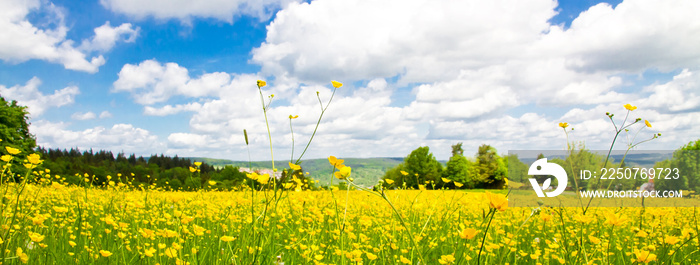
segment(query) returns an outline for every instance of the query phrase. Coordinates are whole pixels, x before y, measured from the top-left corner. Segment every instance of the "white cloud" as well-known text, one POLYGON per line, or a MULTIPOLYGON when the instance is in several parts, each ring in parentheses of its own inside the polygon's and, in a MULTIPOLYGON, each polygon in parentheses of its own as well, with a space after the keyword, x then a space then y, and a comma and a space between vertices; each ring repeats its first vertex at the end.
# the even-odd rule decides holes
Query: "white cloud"
POLYGON ((170 97, 178 95, 190 97, 200 97, 218 95, 221 91, 222 87, 228 84, 231 78, 229 74, 220 72, 205 74, 195 79, 190 78, 189 74, 187 69, 175 63, 168 63, 162 64, 154 60, 147 60, 136 65, 128 64, 124 65, 118 75, 119 79, 113 83, 113 91, 118 92, 128 92, 132 94, 136 102, 143 105, 150 105, 167 101, 170 97))
POLYGON ((545 35, 543 49, 562 54, 569 54, 567 61, 569 67, 582 71, 613 71, 640 72, 650 68, 666 71, 689 67, 696 67, 700 62, 700 20, 692 19, 700 8, 700 1, 675 1, 641 0, 639 1, 624 1, 614 8, 604 3, 599 4, 582 13, 571 23, 571 28, 564 30, 559 27, 552 27, 550 33, 545 35))
POLYGON ((133 41, 136 35, 137 29, 132 29, 130 24, 123 24, 116 28, 109 27, 109 23, 95 29, 95 36, 90 40, 83 41, 81 47, 76 47, 73 40, 67 39, 68 28, 64 22, 64 13, 62 9, 48 2, 35 0, 36 1, 0 1, 0 59, 10 63, 21 63, 29 60, 36 59, 61 64, 67 69, 95 73, 105 62, 103 55, 92 56, 89 60, 92 51, 105 52, 112 48, 121 35, 130 35, 125 41, 133 41), (28 18, 33 12, 41 12, 42 18, 46 20, 40 27, 31 23, 28 18))
POLYGON ((113 115, 108 111, 104 111, 100 113, 99 117, 100 119, 111 118, 113 115))
POLYGON ((165 116, 175 114, 184 111, 195 111, 199 110, 202 106, 198 103, 187 103, 189 104, 174 105, 176 106, 170 105, 166 105, 162 107, 158 108, 147 106, 144 109, 144 114, 151 116, 165 116))
POLYGON ((106 52, 112 49, 117 42, 121 40, 128 43, 130 42, 134 42, 140 29, 137 27, 134 29, 130 23, 125 23, 117 27, 111 27, 109 22, 107 22, 103 25, 94 29, 95 34, 91 40, 84 40, 79 48, 87 52, 96 51, 106 52))
POLYGON ((66 106, 73 103, 76 95, 80 93, 79 88, 75 86, 66 87, 60 90, 56 90, 52 95, 46 95, 37 89, 41 84, 41 79, 34 77, 23 86, 17 85, 8 88, 0 84, 0 94, 8 100, 16 100, 21 105, 27 106, 32 117, 37 117, 43 114, 49 108, 66 106))
POLYGON ((189 24, 193 18, 212 18, 231 23, 233 23, 234 18, 242 15, 246 15, 256 17, 262 20, 266 20, 271 16, 273 11, 284 6, 292 0, 239 0, 229 1, 213 0, 191 1, 184 0, 168 1, 159 0, 155 1, 121 0, 100 0, 101 4, 108 9, 119 13, 126 14, 141 19, 148 17, 153 17, 157 19, 177 19, 189 24))
POLYGON ((61 122, 55 123, 44 120, 40 120, 30 124, 30 130, 37 136, 37 144, 49 148, 56 148, 77 147, 84 150, 91 148, 118 151, 143 155, 151 154, 155 150, 163 150, 165 145, 158 141, 158 137, 143 129, 135 127, 129 124, 116 124, 109 128, 102 127, 100 126, 80 131, 75 131, 70 129, 70 124, 61 122))
POLYGON ((461 70, 478 68, 507 61, 521 56, 531 43, 540 38, 540 34, 549 28, 548 21, 555 13, 556 2, 551 0, 523 1, 368 1, 364 0, 348 1, 328 1, 320 0, 309 3, 291 4, 277 14, 275 20, 269 25, 266 41, 258 48, 253 51, 253 61, 261 65, 263 73, 278 75, 287 73, 305 81, 323 81, 333 78, 344 80, 367 80, 379 77, 386 78, 400 75, 403 82, 432 82, 458 76, 461 70))
POLYGON ((673 77, 673 80, 663 84, 657 84, 649 86, 645 90, 652 93, 648 98, 640 102, 640 105, 652 107, 664 113, 673 112, 677 112, 700 111, 700 73, 685 68, 681 73, 673 77))
POLYGON ((92 112, 88 112, 84 113, 77 112, 71 115, 72 120, 73 119, 76 120, 89 120, 97 118, 97 116, 96 114, 92 112))

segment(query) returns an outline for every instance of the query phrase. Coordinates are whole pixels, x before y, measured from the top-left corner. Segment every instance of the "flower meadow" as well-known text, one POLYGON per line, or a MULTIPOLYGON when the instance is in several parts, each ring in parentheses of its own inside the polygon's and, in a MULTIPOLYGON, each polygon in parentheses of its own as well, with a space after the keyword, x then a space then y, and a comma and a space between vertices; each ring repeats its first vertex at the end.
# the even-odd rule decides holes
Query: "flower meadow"
MULTIPOLYGON (((351 169, 339 158, 329 156, 328 178, 336 182, 345 182, 347 189, 332 188, 310 191, 299 166, 316 130, 296 161, 289 161, 287 169, 272 167, 285 173, 278 179, 267 174, 247 174, 249 185, 233 191, 202 189, 191 191, 171 191, 154 185, 135 184, 126 176, 106 177, 107 182, 98 182, 94 175, 78 175, 82 180, 79 185, 67 184, 65 178, 40 167, 42 160, 37 154, 23 154, 17 149, 6 146, 7 155, 2 156, 0 223, 0 263, 5 264, 360 264, 699 264, 700 260, 698 213, 696 208, 546 207, 508 207, 508 190, 450 190, 422 184, 416 190, 392 186, 392 179, 381 180, 371 190, 353 184, 351 169), (18 167, 25 173, 12 172, 18 167)), ((267 83, 258 81, 265 120, 273 95, 266 102, 261 89, 267 83)), ((197 175, 201 163, 195 163, 190 172, 197 175)), ((319 98, 322 110, 320 120, 330 103, 323 104, 319 98)), ((290 115, 290 130, 297 115, 290 115)), ((332 81, 333 88, 342 87, 341 83, 332 81)), ((565 133, 568 124, 562 123, 565 133)))

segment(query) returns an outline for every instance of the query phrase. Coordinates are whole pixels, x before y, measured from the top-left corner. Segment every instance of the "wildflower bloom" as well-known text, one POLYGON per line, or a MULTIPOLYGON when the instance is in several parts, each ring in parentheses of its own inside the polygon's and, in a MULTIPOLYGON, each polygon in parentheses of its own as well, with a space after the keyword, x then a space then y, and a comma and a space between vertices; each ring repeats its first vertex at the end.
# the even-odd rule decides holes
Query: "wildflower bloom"
POLYGON ((450 254, 451 255, 441 255, 440 259, 437 261, 441 264, 453 264, 455 261, 456 260, 454 256, 450 254))
POLYGON ((633 111, 637 109, 637 107, 635 106, 630 105, 632 104, 626 104, 625 103, 624 108, 630 111, 633 111))
POLYGON ((19 149, 8 146, 5 147, 7 151, 10 155, 16 155, 20 153, 20 150, 19 149))
POLYGON ((257 80, 257 85, 260 89, 261 88, 265 86, 266 86, 266 82, 262 80, 257 80))
POLYGON ((458 182, 454 182, 454 185, 459 188, 460 187, 464 186, 463 185, 463 184, 458 182))
POLYGON ((230 242, 234 240, 235 238, 231 236, 223 236, 219 239, 222 241, 226 242, 230 242))
POLYGON ((289 163, 289 167, 293 170, 301 170, 301 166, 294 164, 290 162, 289 163))
POLYGON ((17 248, 16 251, 16 255, 20 260, 21 262, 26 264, 27 263, 29 258, 27 254, 23 252, 24 251, 20 248, 17 248))
POLYGON ((194 162, 194 165, 198 167, 202 165, 202 162, 194 162))
POLYGON ((43 162, 40 160, 40 156, 37 154, 30 154, 27 158, 28 161, 32 164, 37 165, 43 162))
POLYGON ((636 262, 644 263, 648 263, 652 261, 655 261, 657 257, 655 254, 653 254, 648 251, 644 250, 635 249, 634 252, 634 253, 636 257, 636 262))
POLYGON ((351 168, 347 166, 343 166, 339 171, 335 172, 335 177, 342 180, 348 178, 351 174, 351 168))
POLYGON ((300 116, 297 115, 295 115, 293 116, 294 115, 289 115, 289 119, 296 119, 300 116))
POLYGON ((3 155, 0 157, 0 161, 1 160, 5 162, 9 162, 12 158, 12 156, 8 155, 3 155))
POLYGON ((400 173, 405 176, 407 176, 409 173, 405 171, 401 170, 400 173))
POLYGON ((384 181, 389 184, 393 184, 394 182, 394 180, 390 179, 385 179, 384 181))
POLYGON ((504 211, 507 209, 508 205, 508 201, 505 195, 491 193, 487 191, 485 193, 485 197, 488 199, 490 207, 496 209, 500 211, 504 211))
POLYGON ((333 86, 333 87, 338 88, 342 87, 343 85, 342 83, 335 81, 331 81, 331 82, 333 86))
POLYGON ((340 169, 345 166, 343 164, 344 160, 340 159, 338 159, 334 156, 329 156, 328 160, 330 161, 328 162, 336 168, 340 169))
POLYGON ((470 239, 474 238, 477 233, 477 230, 472 228, 466 228, 459 233, 459 236, 463 239, 470 239))
POLYGON ((560 124, 559 122, 559 127, 563 128, 567 128, 569 125, 569 124, 565 122, 561 122, 560 124))
POLYGON ((652 127, 651 123, 647 120, 644 121, 646 126, 650 128, 652 127))
POLYGON ((606 216, 607 218, 605 224, 609 224, 615 226, 620 226, 626 223, 630 219, 626 216, 621 214, 617 214, 611 213, 606 216))
POLYGON ((212 185, 216 185, 216 181, 208 181, 208 184, 214 186, 212 185))
POLYGON ((104 250, 100 250, 99 252, 102 257, 109 257, 114 253, 112 253, 109 251, 104 250))

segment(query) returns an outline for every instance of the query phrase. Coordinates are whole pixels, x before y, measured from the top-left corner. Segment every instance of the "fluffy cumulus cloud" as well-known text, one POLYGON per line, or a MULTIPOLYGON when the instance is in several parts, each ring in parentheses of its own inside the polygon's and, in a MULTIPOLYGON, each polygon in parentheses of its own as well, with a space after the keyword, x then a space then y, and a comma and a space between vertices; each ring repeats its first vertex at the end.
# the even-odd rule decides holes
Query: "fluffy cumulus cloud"
POLYGON ((246 15, 256 17, 262 20, 266 20, 271 16, 273 11, 282 7, 294 0, 242 0, 228 1, 214 0, 192 1, 183 0, 171 1, 167 0, 149 1, 127 0, 100 0, 101 4, 105 7, 115 12, 129 15, 141 19, 148 17, 153 17, 157 19, 178 19, 186 23, 191 23, 192 18, 212 18, 232 23, 235 17, 246 15))
POLYGON ((97 116, 95 113, 91 112, 81 113, 82 112, 77 112, 71 115, 71 117, 72 119, 77 120, 91 120, 97 118, 97 116))
MULTIPOLYGON (((603 149, 608 147, 615 129, 603 113, 613 112, 618 125, 626 113, 622 105, 628 103, 639 106, 629 117, 649 120, 654 127, 644 127, 640 139, 658 132, 672 132, 644 146, 660 149, 673 149, 698 137, 700 108, 700 36, 700 23, 691 12, 699 9, 697 1, 671 1, 649 0, 625 1, 615 7, 599 4, 580 14, 568 27, 550 24, 550 19, 556 15, 557 3, 551 0, 521 1, 318 1, 285 5, 268 26, 266 40, 252 51, 252 62, 261 66, 260 74, 238 74, 218 72, 194 75, 176 62, 145 61, 123 66, 112 91, 130 93, 147 115, 164 116, 184 112, 190 112, 189 128, 168 134, 166 145, 170 153, 183 152, 238 159, 248 159, 242 131, 247 131, 253 159, 269 159, 269 141, 256 80, 267 76, 268 86, 263 88, 264 101, 275 94, 267 114, 276 156, 290 157, 292 143, 289 115, 300 115, 292 123, 297 156, 314 131, 320 114, 333 92, 328 80, 338 80, 346 83, 335 95, 318 128, 308 156, 401 156, 422 145, 429 145, 440 159, 448 159, 451 144, 463 142, 466 150, 476 150, 480 144, 491 144, 503 152, 516 149, 557 149, 566 147, 566 137, 557 123, 566 121, 576 128, 570 140, 585 141, 588 148, 603 149), (671 80, 657 81, 648 72, 664 74, 675 73, 671 80)), ((139 11, 126 11, 128 2, 102 0, 105 6, 139 17, 176 18, 211 17, 227 21, 238 11, 208 13, 195 8, 187 11, 158 10, 146 7, 139 11)))
POLYGON ((9 88, 3 85, 0 85, 0 93, 6 100, 16 100, 20 105, 27 106, 29 111, 33 118, 40 116, 49 108, 60 107, 74 103, 75 98, 80 92, 78 87, 74 86, 70 86, 53 92, 53 94, 47 95, 42 92, 38 89, 41 84, 41 80, 37 76, 28 81, 24 86, 16 85, 9 88))
POLYGON ((67 69, 96 73, 99 67, 105 63, 105 58, 101 55, 91 56, 93 51, 105 52, 112 48, 121 35, 128 35, 126 41, 133 40, 137 31, 129 24, 124 24, 113 29, 108 23, 94 30, 96 35, 90 40, 84 41, 82 45, 76 46, 73 40, 67 39, 68 28, 64 22, 65 15, 61 9, 51 3, 37 0, 29 1, 0 1, 0 60, 12 63, 19 63, 34 59, 61 64, 67 69), (34 12, 41 12, 47 21, 39 26, 33 25, 27 18, 34 12))
POLYGON ((70 124, 61 122, 56 123, 43 120, 32 123, 30 129, 37 137, 37 144, 49 148, 54 148, 77 147, 84 150, 91 148, 118 151, 122 151, 126 153, 134 153, 142 155, 147 155, 156 150, 163 150, 164 146, 157 137, 148 131, 129 124, 115 124, 111 128, 97 127, 86 129, 81 131, 71 130, 70 124))
POLYGON ((128 64, 124 66, 118 74, 119 78, 113 85, 113 91, 118 92, 128 92, 132 94, 136 102, 143 105, 150 105, 167 101, 172 96, 178 95, 190 97, 200 97, 216 95, 220 92, 221 87, 229 83, 231 78, 229 74, 220 72, 207 74, 203 75, 198 78, 190 78, 188 70, 176 63, 167 63, 163 64, 155 60, 147 60, 136 65, 128 64))

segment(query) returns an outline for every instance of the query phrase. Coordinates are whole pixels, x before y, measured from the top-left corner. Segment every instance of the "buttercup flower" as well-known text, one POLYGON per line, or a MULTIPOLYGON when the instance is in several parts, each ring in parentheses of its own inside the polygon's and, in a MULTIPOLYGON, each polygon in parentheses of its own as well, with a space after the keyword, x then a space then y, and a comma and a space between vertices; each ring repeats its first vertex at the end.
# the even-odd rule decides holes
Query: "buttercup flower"
POLYGON ((441 178, 441 179, 444 183, 448 183, 452 181, 451 180, 446 178, 441 178))
POLYGON ((496 194, 485 191, 485 196, 489 201, 489 203, 490 207, 496 209, 500 211, 504 211, 507 209, 508 205, 508 201, 505 195, 500 194, 496 194))
POLYGON ((335 168, 340 169, 344 167, 343 162, 345 161, 341 159, 338 159, 334 156, 329 156, 328 161, 329 159, 329 163, 335 167, 335 168))
POLYGON ((333 86, 333 87, 338 88, 342 87, 343 85, 342 83, 335 81, 331 81, 331 82, 333 86))
POLYGON ((9 154, 14 155, 21 153, 19 149, 8 146, 6 146, 6 149, 9 154))
POLYGON ((289 163, 289 167, 293 170, 301 170, 301 166, 294 164, 290 162, 289 163))
POLYGON ((564 122, 560 123, 559 122, 559 127, 563 128, 567 128, 569 125, 568 123, 564 122))
POLYGON ((463 230, 462 230, 459 235, 462 239, 470 239, 474 238, 478 231, 472 228, 467 228, 463 230))
POLYGON ((393 184, 394 182, 394 180, 390 179, 385 179, 384 181, 388 184, 393 184))
POLYGON ((293 117, 293 115, 289 115, 289 119, 295 119, 299 117, 298 115, 294 115, 293 117))
POLYGON ((260 89, 261 88, 265 86, 266 86, 266 82, 262 80, 257 80, 257 85, 260 89))
POLYGON ((101 256, 106 257, 108 257, 112 255, 113 254, 109 251, 104 250, 100 250, 99 252, 101 256))
POLYGON ((645 124, 646 126, 651 128, 652 127, 651 123, 647 120, 645 120, 645 124))
POLYGON ((351 168, 347 166, 345 166, 342 168, 334 174, 338 179, 345 179, 351 175, 351 168))
POLYGON ((630 105, 632 104, 626 104, 625 103, 624 108, 630 111, 633 111, 637 109, 637 107, 635 106, 630 105))

